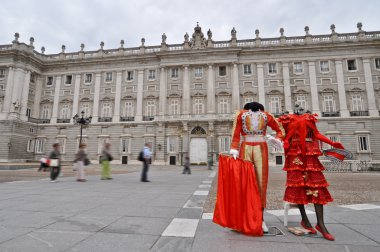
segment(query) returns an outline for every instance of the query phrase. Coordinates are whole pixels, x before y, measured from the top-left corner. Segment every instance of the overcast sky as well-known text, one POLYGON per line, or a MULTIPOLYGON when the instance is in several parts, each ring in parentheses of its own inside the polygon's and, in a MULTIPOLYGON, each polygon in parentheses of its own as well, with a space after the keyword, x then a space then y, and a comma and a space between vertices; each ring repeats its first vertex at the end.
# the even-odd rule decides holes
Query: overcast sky
POLYGON ((85 50, 97 50, 101 41, 105 43, 104 49, 118 48, 121 38, 125 41, 124 47, 138 47, 143 36, 146 40, 145 45, 160 45, 162 32, 167 34, 167 44, 182 43, 184 35, 187 31, 191 37, 194 27, 198 21, 205 35, 209 28, 213 32, 213 40, 229 40, 231 28, 236 27, 238 39, 249 39, 255 37, 255 29, 260 29, 260 37, 278 37, 280 27, 285 28, 285 36, 297 36, 304 35, 304 26, 309 25, 311 34, 330 34, 330 24, 335 24, 337 33, 357 32, 356 23, 363 22, 363 30, 370 31, 380 31, 380 0, 367 0, 363 1, 353 0, 1 0, 0 17, 0 45, 10 44, 16 31, 20 34, 20 41, 29 43, 29 37, 34 36, 36 50, 40 51, 41 46, 45 46, 47 54, 60 52, 62 44, 66 46, 66 52, 75 52, 80 50, 80 44, 85 43, 85 50))

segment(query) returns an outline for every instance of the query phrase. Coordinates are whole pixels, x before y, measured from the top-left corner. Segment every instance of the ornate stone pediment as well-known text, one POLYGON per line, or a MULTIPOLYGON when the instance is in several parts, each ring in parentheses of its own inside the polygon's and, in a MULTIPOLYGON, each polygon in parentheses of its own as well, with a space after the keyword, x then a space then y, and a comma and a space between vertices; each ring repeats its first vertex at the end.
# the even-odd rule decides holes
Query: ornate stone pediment
POLYGON ((257 94, 252 90, 247 90, 242 93, 240 94, 243 96, 256 96, 257 94))
POLYGON ((114 97, 113 97, 106 96, 102 98, 101 101, 104 101, 102 102, 107 101, 113 101, 114 99, 114 97))
POLYGON ((144 98, 151 99, 155 99, 159 98, 159 97, 157 92, 144 92, 144 98))
POLYGON ((167 97, 172 98, 180 98, 182 97, 182 93, 178 91, 169 91, 167 97))
POLYGON ((295 94, 308 94, 308 92, 303 89, 298 89, 293 92, 295 94))
POLYGON ((193 49, 201 49, 206 48, 207 45, 206 38, 205 38, 200 26, 199 26, 198 22, 197 25, 194 29, 194 32, 191 39, 189 43, 189 46, 193 49))
POLYGON ((194 97, 205 97, 206 95, 206 91, 204 90, 195 90, 191 92, 191 96, 194 97))
POLYGON ((43 99, 40 103, 42 104, 53 103, 53 101, 49 99, 43 99))
POLYGON ((72 103, 73 101, 74 100, 67 98, 65 98, 61 100, 60 103, 72 103))
POLYGON ((356 87, 357 88, 352 88, 351 90, 347 90, 347 92, 352 93, 359 93, 366 92, 364 90, 356 87))
POLYGON ((337 92, 333 89, 329 88, 326 88, 322 90, 321 89, 320 93, 335 93, 337 92))
POLYGON ((229 90, 221 90, 215 94, 218 96, 230 96, 231 94, 229 90))
POLYGON ((283 93, 278 90, 272 90, 266 93, 268 95, 283 95, 281 94, 283 93))
POLYGON ((134 94, 130 94, 125 96, 121 99, 124 100, 132 100, 136 99, 136 95, 134 94))
POLYGON ((82 97, 80 100, 80 102, 90 102, 93 100, 89 97, 82 97))

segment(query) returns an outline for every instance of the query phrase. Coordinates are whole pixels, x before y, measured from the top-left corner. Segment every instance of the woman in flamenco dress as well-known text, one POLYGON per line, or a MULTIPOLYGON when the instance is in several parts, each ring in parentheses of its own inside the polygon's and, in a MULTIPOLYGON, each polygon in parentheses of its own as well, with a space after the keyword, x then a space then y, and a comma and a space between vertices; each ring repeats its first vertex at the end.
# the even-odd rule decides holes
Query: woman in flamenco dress
POLYGON ((344 149, 343 145, 338 142, 333 142, 319 132, 316 126, 317 121, 316 116, 309 113, 302 114, 298 113, 294 114, 289 114, 281 116, 278 120, 283 126, 286 132, 286 137, 284 138, 285 164, 283 170, 287 171, 287 175, 286 188, 284 198, 285 201, 297 204, 302 217, 301 226, 310 231, 311 234, 316 234, 317 232, 312 226, 306 214, 304 205, 310 203, 314 203, 317 220, 317 225, 314 227, 322 234, 325 239, 333 241, 335 239, 328 231, 324 223, 323 212, 323 205, 333 201, 333 200, 327 188, 329 186, 322 172, 324 169, 318 158, 322 153, 320 149, 319 141, 326 143, 338 149, 344 149))

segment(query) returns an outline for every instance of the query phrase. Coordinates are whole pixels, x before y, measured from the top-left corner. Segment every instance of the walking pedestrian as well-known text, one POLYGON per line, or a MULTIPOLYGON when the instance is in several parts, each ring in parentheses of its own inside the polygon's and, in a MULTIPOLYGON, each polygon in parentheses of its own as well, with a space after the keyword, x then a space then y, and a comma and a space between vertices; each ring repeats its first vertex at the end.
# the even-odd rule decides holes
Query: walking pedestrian
POLYGON ((49 156, 50 162, 50 175, 51 181, 49 182, 57 182, 57 180, 56 180, 60 172, 61 166, 61 160, 60 145, 59 143, 55 143, 54 145, 53 143, 53 151, 51 152, 49 156))
POLYGON ((85 173, 84 175, 85 164, 86 160, 88 160, 86 152, 85 153, 86 144, 81 144, 80 143, 78 152, 76 153, 75 160, 74 160, 76 168, 77 174, 77 181, 80 182, 85 182, 86 180, 84 177, 85 173))
POLYGON ((189 157, 185 157, 184 165, 184 169, 182 174, 187 174, 185 173, 190 174, 191 174, 190 165, 189 157))
POLYGON ((101 159, 102 171, 101 180, 109 180, 114 179, 111 177, 110 164, 110 163, 113 159, 113 157, 110 152, 110 148, 111 144, 109 143, 105 143, 103 148, 102 150, 101 159))
POLYGON ((145 143, 145 145, 142 151, 142 157, 143 167, 141 177, 141 182, 150 182, 147 178, 147 174, 149 169, 149 165, 151 162, 151 157, 152 153, 151 152, 152 144, 148 142, 149 143, 145 143))

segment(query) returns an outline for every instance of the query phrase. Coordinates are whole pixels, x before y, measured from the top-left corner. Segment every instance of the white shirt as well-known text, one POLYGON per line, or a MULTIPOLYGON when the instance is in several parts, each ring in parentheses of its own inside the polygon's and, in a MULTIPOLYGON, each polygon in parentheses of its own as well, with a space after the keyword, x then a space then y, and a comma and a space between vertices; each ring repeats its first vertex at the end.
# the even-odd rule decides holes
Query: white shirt
POLYGON ((151 150, 146 146, 144 146, 144 158, 146 159, 150 159, 151 157, 151 150))

